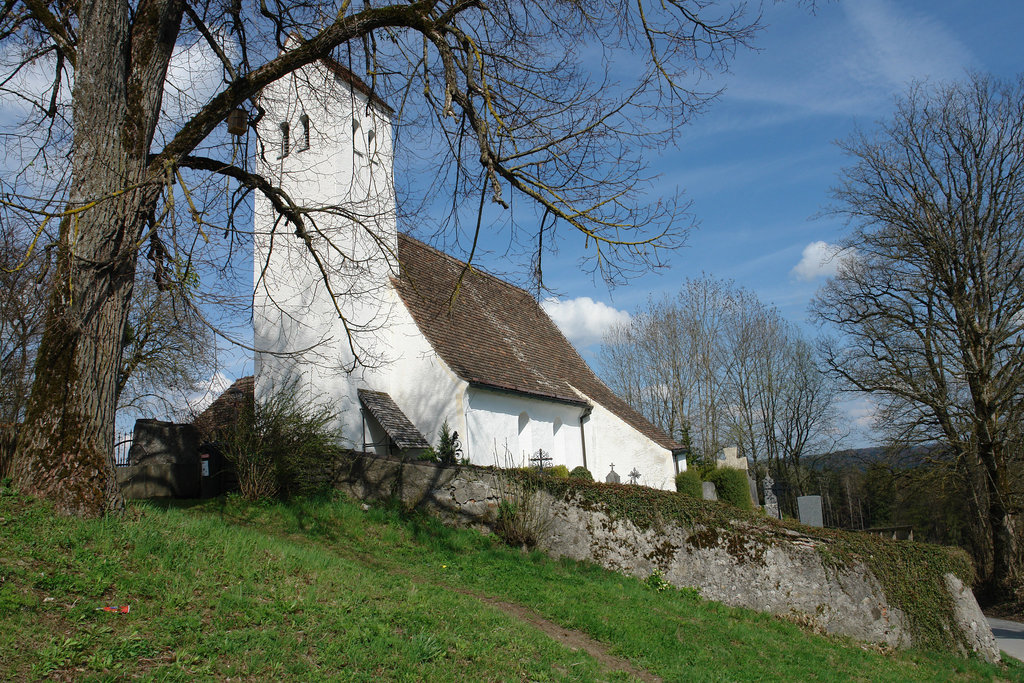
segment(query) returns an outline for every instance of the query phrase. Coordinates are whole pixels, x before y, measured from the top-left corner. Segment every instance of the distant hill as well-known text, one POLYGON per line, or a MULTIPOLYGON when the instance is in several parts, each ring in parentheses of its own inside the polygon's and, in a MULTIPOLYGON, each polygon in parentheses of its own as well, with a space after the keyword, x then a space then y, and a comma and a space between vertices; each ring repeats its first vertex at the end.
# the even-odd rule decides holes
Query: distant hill
POLYGON ((873 464, 882 463, 903 469, 912 468, 942 457, 944 447, 938 444, 908 447, 894 452, 887 447, 881 446, 853 449, 846 449, 823 454, 818 454, 802 458, 809 468, 820 471, 831 470, 856 469, 863 471, 873 464))

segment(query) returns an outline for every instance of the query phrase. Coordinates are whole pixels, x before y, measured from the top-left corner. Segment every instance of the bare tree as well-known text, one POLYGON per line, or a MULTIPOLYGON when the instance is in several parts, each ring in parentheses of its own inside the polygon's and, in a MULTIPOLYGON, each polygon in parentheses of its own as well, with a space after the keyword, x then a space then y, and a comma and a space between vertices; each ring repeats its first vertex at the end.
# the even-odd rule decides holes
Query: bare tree
MULTIPOLYGON (((418 154, 428 158, 438 183, 428 193, 448 192, 455 207, 468 196, 509 208, 515 195, 541 207, 545 220, 538 231, 532 212, 512 213, 510 225, 521 241, 535 236, 537 262, 557 229, 585 239, 593 267, 611 280, 659 263, 662 248, 678 244, 687 224, 679 202, 643 200, 645 153, 669 141, 675 128, 706 104, 712 95, 690 87, 701 70, 719 68, 757 31, 759 16, 747 16, 746 7, 674 0, 658 3, 438 0, 327 3, 314 0, 272 0, 251 5, 225 0, 97 0, 81 3, 11 0, 0 11, 4 66, 0 92, 25 104, 23 134, 4 137, 9 159, 22 159, 20 170, 2 186, 4 207, 60 228, 52 241, 53 282, 15 474, 21 490, 52 499, 59 511, 91 515, 122 508, 110 456, 121 352, 139 255, 145 252, 162 284, 170 284, 173 258, 210 260, 212 254, 228 255, 243 240, 233 212, 251 191, 266 195, 289 228, 318 249, 315 212, 345 207, 305 207, 246 166, 217 129, 234 109, 255 120, 261 115, 257 96, 267 85, 326 56, 363 76, 371 92, 395 104, 418 154), (223 205, 228 214, 214 231, 207 199, 227 183, 234 183, 223 205), (33 90, 18 87, 19 78, 40 86, 33 90)), ((268 141, 254 140, 253 154, 267 147, 268 141)), ((480 219, 468 231, 476 236, 480 219)))
POLYGON ((37 303, 46 291, 45 275, 37 261, 19 267, 18 259, 27 246, 16 226, 3 221, 0 225, 0 423, 15 424, 22 421, 30 390, 36 348, 42 332, 44 308, 37 303))
POLYGON ((790 331, 780 364, 783 369, 782 378, 772 414, 765 412, 765 418, 771 420, 770 440, 776 453, 776 458, 790 469, 790 480, 796 487, 796 495, 807 494, 807 473, 802 463, 806 464, 805 456, 820 455, 831 452, 844 435, 836 429, 836 413, 835 406, 837 391, 836 383, 822 371, 812 344, 790 331))
POLYGON ((180 411, 188 397, 200 391, 216 369, 216 338, 184 290, 177 288, 162 291, 147 274, 140 272, 124 333, 121 368, 118 376, 117 393, 118 412, 122 414, 152 414, 156 410, 168 414, 180 411))
POLYGON ((850 251, 837 276, 821 290, 813 306, 820 319, 835 326, 843 336, 824 348, 830 369, 855 389, 872 394, 882 407, 879 421, 903 444, 939 442, 954 451, 991 549, 990 559, 978 558, 983 579, 1002 592, 1020 584, 1023 561, 1021 536, 1022 489, 1014 484, 1013 470, 1021 465, 1020 430, 1024 381, 1024 278, 1024 80, 1004 83, 976 74, 963 83, 937 86, 916 85, 898 102, 893 119, 879 124, 874 134, 859 133, 841 145, 852 160, 834 193, 836 212, 849 218, 855 227, 845 244, 850 251))
MULTIPOLYGON (((161 291, 152 280, 151 273, 140 271, 136 295, 133 299, 123 341, 124 351, 118 378, 118 411, 125 412, 151 411, 155 406, 169 413, 179 406, 184 398, 197 391, 202 381, 209 378, 215 368, 216 344, 210 329, 202 323, 187 297, 177 290, 161 291)), ((21 225, 4 222, 0 224, 0 423, 15 424, 22 422, 32 383, 36 352, 42 334, 49 286, 46 259, 31 259, 23 263, 17 262, 25 253, 33 231, 21 225)))
POLYGON ((652 421, 677 438, 689 438, 697 462, 713 460, 723 446, 735 444, 756 464, 760 458, 776 471, 786 469, 799 490, 804 480, 800 459, 808 454, 827 450, 835 445, 835 384, 818 370, 812 345, 773 308, 764 305, 754 294, 727 281, 705 277, 685 282, 676 297, 652 301, 627 324, 612 329, 599 351, 608 384, 652 421))

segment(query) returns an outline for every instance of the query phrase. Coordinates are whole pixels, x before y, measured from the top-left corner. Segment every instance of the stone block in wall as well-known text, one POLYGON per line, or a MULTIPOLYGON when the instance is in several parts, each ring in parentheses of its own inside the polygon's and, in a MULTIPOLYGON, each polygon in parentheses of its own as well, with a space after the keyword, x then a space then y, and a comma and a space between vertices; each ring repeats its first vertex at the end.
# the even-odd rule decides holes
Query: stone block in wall
POLYGON ((335 487, 361 499, 398 499, 410 507, 422 508, 447 520, 479 527, 486 527, 486 519, 491 519, 497 504, 493 495, 494 487, 486 482, 486 475, 475 474, 469 479, 460 475, 461 467, 449 467, 427 462, 411 462, 392 457, 369 454, 354 454, 336 467, 335 487))
POLYGON ((199 459, 199 431, 193 425, 168 422, 150 419, 140 419, 135 422, 132 446, 129 451, 129 465, 137 465, 145 463, 190 464, 198 467, 199 459))
POLYGON ((140 464, 116 468, 117 480, 125 497, 131 499, 168 498, 200 498, 200 471, 198 463, 170 463, 153 461, 140 464))

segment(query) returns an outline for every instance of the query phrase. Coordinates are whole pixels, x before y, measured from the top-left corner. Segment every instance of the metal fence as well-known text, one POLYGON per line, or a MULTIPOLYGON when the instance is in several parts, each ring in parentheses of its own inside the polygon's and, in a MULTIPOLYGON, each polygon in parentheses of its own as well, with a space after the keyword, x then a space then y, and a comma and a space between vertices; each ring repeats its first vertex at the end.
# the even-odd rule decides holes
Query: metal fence
POLYGON ((133 440, 133 432, 116 432, 114 443, 114 455, 115 465, 120 466, 127 466, 129 463, 129 453, 133 440))

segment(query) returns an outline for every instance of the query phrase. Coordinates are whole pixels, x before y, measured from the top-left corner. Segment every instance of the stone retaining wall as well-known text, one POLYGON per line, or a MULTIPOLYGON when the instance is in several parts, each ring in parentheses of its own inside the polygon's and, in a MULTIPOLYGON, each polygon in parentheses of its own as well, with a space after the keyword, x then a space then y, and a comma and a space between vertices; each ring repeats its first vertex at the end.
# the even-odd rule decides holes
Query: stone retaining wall
MULTIPOLYGON (((764 530, 744 536, 744 522, 738 520, 727 537, 710 528, 686 528, 670 521, 658 529, 640 529, 629 520, 612 518, 603 510, 584 507, 539 491, 537 505, 549 511, 551 524, 540 544, 550 555, 588 561, 643 579, 658 568, 673 585, 697 587, 706 599, 781 615, 789 615, 829 632, 901 648, 914 643, 905 614, 890 604, 876 578, 864 564, 842 568, 825 566, 817 546, 826 542, 777 525, 772 538, 764 538, 764 530)), ((472 467, 450 467, 371 456, 356 456, 336 472, 336 486, 357 498, 370 500, 394 497, 457 525, 488 529, 495 520, 503 486, 493 471, 472 467)), ((958 625, 969 649, 988 661, 999 661, 997 644, 970 590, 951 574, 945 576, 958 625)))

